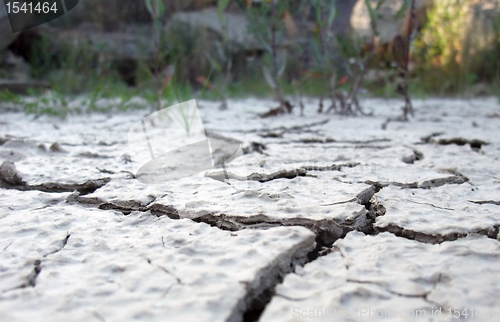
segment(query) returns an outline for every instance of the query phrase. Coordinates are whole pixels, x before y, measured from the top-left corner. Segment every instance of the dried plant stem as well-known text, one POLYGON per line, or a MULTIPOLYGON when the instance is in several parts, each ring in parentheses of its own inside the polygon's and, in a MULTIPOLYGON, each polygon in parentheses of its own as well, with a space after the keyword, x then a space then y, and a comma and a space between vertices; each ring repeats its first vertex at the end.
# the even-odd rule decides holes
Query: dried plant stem
POLYGON ((275 86, 275 92, 281 108, 285 111, 286 105, 285 100, 283 96, 279 78, 278 55, 276 34, 277 32, 276 20, 277 6, 277 2, 273 1, 272 15, 271 19, 272 23, 271 30, 271 47, 273 63, 273 75, 275 86))
POLYGON ((414 112, 413 108, 409 94, 409 74, 410 52, 410 46, 412 34, 414 26, 415 12, 415 0, 411 0, 409 11, 408 25, 405 46, 406 44, 405 53, 405 65, 403 71, 403 80, 402 93, 405 100, 405 104, 403 108, 403 115, 402 117, 404 121, 408 121, 408 115, 414 116, 414 112))

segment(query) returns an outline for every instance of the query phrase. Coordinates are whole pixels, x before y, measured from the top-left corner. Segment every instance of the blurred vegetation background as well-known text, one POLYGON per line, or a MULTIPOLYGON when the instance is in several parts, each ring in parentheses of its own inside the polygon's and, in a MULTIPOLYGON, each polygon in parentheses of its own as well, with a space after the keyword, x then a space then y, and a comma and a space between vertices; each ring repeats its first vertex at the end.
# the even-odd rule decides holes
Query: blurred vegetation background
MULTIPOLYGON (((81 0, 75 10, 52 22, 23 32, 5 43, 0 42, 0 100, 17 100, 16 93, 36 94, 48 87, 61 96, 88 94, 96 100, 101 97, 121 97, 125 101, 139 95, 159 105, 194 97, 221 100, 221 107, 226 108, 228 98, 253 96, 276 97, 284 111, 288 105, 302 105, 302 96, 313 96, 331 100, 331 110, 355 112, 357 94, 394 97, 404 92, 405 85, 412 96, 457 95, 461 96, 500 95, 500 5, 498 0, 291 0, 287 1, 261 0, 81 0), (406 45, 409 58, 405 61, 406 45)), ((10 29, 2 28, 0 38, 12 37, 10 29)), ((0 13, 0 25, 7 19, 0 13)))

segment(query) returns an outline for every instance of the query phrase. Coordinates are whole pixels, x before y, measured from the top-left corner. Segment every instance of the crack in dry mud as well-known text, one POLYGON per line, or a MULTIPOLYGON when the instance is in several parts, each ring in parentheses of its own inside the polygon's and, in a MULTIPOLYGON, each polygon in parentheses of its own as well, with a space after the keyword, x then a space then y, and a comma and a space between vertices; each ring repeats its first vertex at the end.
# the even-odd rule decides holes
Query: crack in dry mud
POLYGON ((93 316, 101 322, 106 322, 106 321, 102 315, 101 315, 97 312, 93 310, 90 311, 93 316))
MULTIPOLYGON (((380 282, 365 280, 360 280, 347 278, 345 282, 351 283, 376 285, 380 287, 385 291, 391 294, 399 297, 410 298, 420 298, 429 303, 437 306, 438 307, 442 307, 439 303, 429 300, 428 297, 435 289, 442 279, 442 273, 439 273, 439 277, 437 279, 433 284, 432 289, 426 292, 419 294, 408 294, 395 291, 391 290, 392 289, 387 288, 385 284, 380 282)), ((342 249, 338 246, 334 246, 336 252, 337 250, 343 259, 344 259, 345 263, 346 270, 349 270, 348 260, 342 249)))
MULTIPOLYGON (((357 230, 369 235, 373 235, 386 231, 390 232, 397 236, 427 243, 436 243, 455 240, 466 236, 466 234, 450 234, 443 236, 436 236, 410 231, 395 225, 380 229, 373 226, 377 217, 385 215, 386 209, 382 204, 373 202, 373 198, 380 190, 389 185, 395 185, 405 188, 420 188, 427 189, 448 184, 462 184, 469 180, 456 171, 453 176, 425 181, 421 184, 416 183, 412 184, 371 182, 365 182, 371 186, 361 192, 354 198, 342 203, 355 202, 364 206, 368 211, 363 226, 355 226, 327 219, 317 221, 305 218, 296 218, 276 220, 263 215, 245 217, 209 214, 195 218, 194 222, 201 222, 220 229, 234 231, 245 229, 264 229, 281 226, 299 226, 307 228, 316 235, 315 242, 316 246, 306 254, 297 259, 292 256, 286 265, 270 267, 252 282, 246 285, 247 293, 243 300, 239 303, 228 321, 257 321, 264 310, 275 295, 275 287, 281 283, 286 275, 294 271, 295 265, 304 265, 330 253, 335 241, 345 237, 349 231, 357 230)), ((78 196, 71 196, 72 200, 82 204, 97 205, 98 209, 109 210, 119 210, 126 216, 133 211, 148 212, 159 217, 165 215, 172 219, 180 219, 178 211, 173 207, 154 203, 156 199, 145 205, 133 200, 118 202, 103 202, 97 199, 82 198, 78 196)), ((323 167, 313 166, 306 166, 292 170, 281 170, 268 175, 255 173, 244 179, 265 182, 281 178, 291 179, 300 176, 306 176, 308 171, 339 171, 344 167, 354 167, 359 164, 350 163, 323 167)), ((92 180, 80 185, 43 184, 38 186, 21 185, 18 190, 43 190, 52 192, 79 191, 78 195, 83 195, 94 191, 108 183, 111 179, 102 179, 98 184, 92 180)), ((37 261, 26 283, 16 288, 22 288, 36 285, 36 279, 41 271, 41 261, 37 261)), ((498 226, 492 230, 476 232, 495 238, 498 234, 498 226)), ((55 253, 63 249, 68 241, 70 234, 68 233, 61 248, 47 255, 55 253)))
MULTIPOLYGON (((282 126, 274 128, 262 129, 242 130, 236 129, 232 129, 227 132, 246 133, 255 133, 262 132, 266 133, 271 132, 293 133, 297 132, 301 133, 302 132, 306 129, 313 127, 327 124, 330 120, 331 119, 327 119, 322 121, 301 125, 299 125, 288 127, 282 126)), ((209 129, 205 129, 206 132, 211 132, 213 131, 209 129)), ((217 132, 221 132, 220 128, 217 132)))
MULTIPOLYGON (((371 186, 358 194, 354 200, 358 203, 364 205, 369 211, 360 215, 367 217, 364 226, 356 226, 357 221, 338 223, 332 219, 314 220, 306 218, 272 219, 264 215, 258 215, 249 217, 208 214, 191 219, 195 222, 204 223, 223 230, 234 231, 245 229, 267 229, 272 227, 289 226, 299 226, 311 230, 315 235, 315 247, 299 257, 293 256, 281 266, 268 267, 264 272, 251 283, 246 285, 247 293, 243 300, 238 304, 228 321, 257 321, 264 310, 275 294, 276 286, 281 283, 286 275, 292 272, 297 265, 304 265, 328 254, 334 242, 346 236, 348 232, 356 230, 369 234, 374 234, 373 224, 375 217, 385 214, 385 208, 370 203, 372 198, 382 187, 371 186)), ((157 216, 167 215, 170 219, 181 219, 178 212, 174 207, 151 203, 147 206, 132 200, 118 203, 103 202, 96 199, 76 198, 75 201, 82 204, 97 205, 99 209, 120 211, 126 215, 134 211, 149 212, 157 216)), ((162 237, 162 244, 165 244, 162 237)))
POLYGON ((281 170, 274 172, 270 174, 258 173, 253 173, 248 176, 241 176, 230 172, 224 171, 215 171, 207 173, 206 177, 212 178, 212 179, 224 182, 228 179, 232 179, 240 181, 245 181, 249 180, 254 181, 258 181, 262 183, 267 182, 278 179, 292 179, 298 177, 307 175, 307 170, 300 168, 296 169, 290 170, 281 170))
POLYGON ((35 287, 36 285, 37 279, 42 270, 41 264, 41 260, 38 259, 33 262, 33 269, 27 277, 25 282, 15 287, 8 289, 4 290, 3 293, 6 293, 12 291, 26 288, 31 287, 35 287))
POLYGON ((265 308, 269 303, 275 294, 275 289, 278 284, 281 283, 286 275, 294 272, 296 267, 305 265, 308 261, 308 255, 310 252, 307 248, 304 252, 304 245, 309 241, 305 241, 300 245, 296 245, 289 253, 283 253, 267 267, 263 268, 256 278, 249 283, 245 281, 246 295, 236 306, 227 321, 230 322, 245 321, 243 322, 257 321, 265 308))
POLYGON ((29 287, 27 286, 34 287, 36 286, 36 281, 42 269, 40 260, 35 260, 33 266, 34 264, 33 270, 27 278, 27 284, 19 286, 22 288, 29 287))
POLYGON ((449 145, 453 144, 461 146, 468 144, 470 145, 471 149, 476 150, 480 150, 483 145, 488 145, 488 143, 484 141, 476 139, 468 140, 470 139, 459 138, 443 139, 435 140, 431 137, 430 143, 433 143, 441 145, 449 145))
MULTIPOLYGON (((292 273, 297 265, 302 266, 330 253, 336 240, 344 238, 349 231, 357 230, 370 235, 374 235, 386 231, 390 232, 397 236, 427 243, 437 243, 455 240, 466 236, 466 234, 451 234, 443 236, 435 236, 409 231, 395 225, 389 226, 385 229, 375 228, 373 225, 377 217, 385 215, 386 209, 382 204, 374 202, 373 198, 385 185, 379 182, 372 182, 370 187, 362 191, 354 198, 345 202, 355 202, 364 206, 368 211, 364 226, 351 226, 328 219, 317 221, 305 218, 296 218, 275 220, 263 215, 249 217, 229 216, 223 214, 218 216, 210 214, 194 218, 194 222, 201 222, 220 229, 234 231, 245 229, 265 229, 281 226, 299 226, 307 228, 316 235, 315 242, 316 246, 301 257, 297 258, 293 256, 287 261, 285 265, 268 267, 262 274, 250 283, 246 285, 247 293, 237 306, 228 321, 258 321, 262 313, 275 295, 276 286, 281 283, 286 275, 292 273)), ((117 203, 103 202, 93 199, 83 199, 76 196, 75 200, 80 203, 98 205, 99 209, 121 211, 125 216, 133 211, 150 212, 158 217, 165 215, 172 219, 180 219, 179 213, 174 207, 156 204, 154 199, 146 205, 133 200, 117 203)), ((431 180, 421 188, 453 183, 463 183, 469 180, 460 174, 456 174, 455 176, 438 180, 431 180)), ((278 172, 266 177, 256 175, 252 177, 258 181, 264 179, 288 178, 301 174, 305 175, 307 170, 312 170, 312 167, 303 167, 301 172, 278 172)), ((26 283, 19 287, 36 286, 36 279, 41 271, 41 262, 38 262, 26 283)), ((477 231, 494 239, 500 230, 496 226, 492 231, 477 231)), ((53 253, 60 251, 66 244, 70 236, 68 232, 61 248, 53 253)), ((328 169, 339 169, 343 166, 334 165, 328 169)), ((169 270, 164 270, 166 274, 170 274, 169 270)), ((176 278, 177 283, 182 282, 176 278)))
POLYGON ((459 239, 467 237, 470 234, 479 234, 487 237, 496 240, 499 233, 499 226, 494 226, 488 229, 482 229, 474 231, 467 233, 459 233, 455 232, 446 234, 427 234, 404 228, 394 224, 389 224, 385 227, 375 227, 375 231, 378 233, 387 232, 394 234, 395 236, 417 241, 424 243, 435 244, 440 244, 444 242, 451 241, 455 241, 459 239))
MULTIPOLYGON (((37 279, 40 274, 42 270, 42 260, 38 259, 34 261, 33 265, 33 269, 30 274, 26 277, 26 282, 25 282, 18 286, 3 291, 4 293, 7 292, 25 288, 30 287, 35 287, 36 285, 37 279)), ((51 252, 44 255, 43 254, 43 258, 45 258, 49 256, 59 252, 66 246, 71 234, 68 232, 66 236, 62 241, 62 243, 61 247, 51 252)))
POLYGON ((418 144, 428 144, 449 145, 453 145, 451 144, 462 146, 468 144, 471 148, 471 149, 475 151, 479 151, 483 145, 488 145, 489 143, 485 141, 477 139, 467 139, 459 137, 451 138, 442 138, 440 139, 436 137, 443 135, 443 132, 436 132, 421 138, 421 142, 418 144))
MULTIPOLYGON (((421 182, 422 183, 416 182, 405 183, 390 181, 391 182, 381 181, 376 181, 368 180, 355 182, 358 183, 364 183, 380 187, 384 187, 393 186, 399 187, 403 189, 429 189, 446 185, 451 184, 463 184, 469 182, 469 178, 453 170, 447 170, 443 172, 450 172, 455 174, 449 177, 432 179, 421 182)), ((348 182, 342 181, 337 178, 335 179, 339 181, 345 183, 352 183, 348 182)))
POLYGON ((209 225, 223 230, 236 231, 244 229, 269 229, 267 228, 286 226, 284 227, 297 226, 304 227, 312 231, 316 236, 316 248, 308 254, 308 259, 313 260, 318 257, 324 247, 330 247, 337 240, 344 237, 349 232, 356 229, 347 225, 339 223, 331 219, 315 220, 304 218, 276 219, 272 219, 264 215, 258 215, 250 217, 245 217, 207 214, 193 219, 192 221, 205 223, 209 225))
POLYGON ((0 188, 16 190, 21 191, 38 191, 50 193, 57 193, 72 192, 76 191, 83 195, 90 194, 109 183, 111 179, 109 178, 103 178, 99 179, 94 179, 88 180, 83 183, 70 184, 66 183, 56 183, 50 182, 37 185, 12 185, 0 180, 0 188))
MULTIPOLYGON (((234 231, 245 229, 265 229, 282 226, 299 226, 307 228, 315 234, 315 247, 304 256, 300 265, 304 265, 332 252, 335 246, 333 245, 336 240, 344 238, 350 231, 357 230, 369 235, 375 235, 382 232, 388 231, 399 237, 427 243, 437 243, 455 240, 466 236, 466 234, 451 234, 444 236, 434 236, 406 230, 396 225, 390 226, 386 229, 375 228, 374 224, 377 217, 385 215, 386 211, 385 207, 379 202, 374 202, 374 196, 385 186, 378 182, 372 182, 371 186, 357 194, 355 198, 344 202, 355 202, 364 206, 368 211, 363 226, 350 225, 345 223, 340 223, 330 219, 318 220, 313 220, 305 218, 277 219, 272 219, 264 215, 258 215, 249 217, 207 214, 192 219, 193 221, 206 224, 223 230, 234 231)), ((287 269, 272 269, 257 279, 268 281, 265 288, 247 287, 247 295, 228 321, 258 321, 259 317, 275 295, 276 286, 281 283, 286 275, 292 272, 296 264, 292 260, 287 269)), ((165 215, 173 219, 180 219, 179 213, 174 207, 156 204, 152 201, 149 205, 143 205, 133 200, 119 203, 96 203, 100 209, 121 211, 125 214, 135 211, 150 211, 153 215, 160 216, 165 215)), ((463 176, 457 175, 443 182, 454 183, 464 181, 463 176), (458 181, 455 177, 463 178, 458 181)), ((492 238, 498 234, 498 227, 489 232, 478 231, 477 233, 487 234, 492 238)), ((89 204, 88 199, 77 199, 79 202, 89 204)), ((437 184, 442 184, 441 180, 437 184)))
MULTIPOLYGON (((428 180, 421 183, 376 182, 364 181, 371 186, 360 192, 354 198, 340 203, 354 202, 363 205, 368 212, 360 215, 366 216, 366 220, 361 221, 364 225, 357 225, 357 221, 339 223, 332 219, 314 220, 304 218, 272 219, 264 215, 248 217, 209 214, 192 219, 196 222, 204 223, 223 230, 236 231, 244 229, 265 229, 282 226, 300 226, 311 230, 315 235, 315 247, 300 256, 294 253, 291 257, 267 267, 253 280, 246 284, 246 295, 235 308, 228 321, 257 321, 264 310, 276 294, 276 286, 281 283, 286 275, 292 273, 297 265, 302 266, 334 251, 334 242, 345 237, 351 231, 356 230, 371 235, 387 231, 399 237, 427 243, 438 243, 464 238, 467 234, 452 233, 445 235, 432 235, 411 231, 395 225, 390 225, 384 228, 374 227, 376 218, 385 215, 386 209, 382 204, 374 201, 374 197, 382 188, 393 185, 405 188, 415 188, 428 189, 448 184, 462 184, 470 180, 456 171, 449 171, 453 176, 428 180)), ((37 190, 48 192, 56 192, 79 191, 67 201, 96 206, 103 210, 117 210, 127 215, 134 211, 148 212, 158 217, 165 215, 172 219, 180 219, 179 213, 174 207, 157 204, 155 198, 146 205, 134 200, 115 202, 104 202, 98 199, 81 197, 106 185, 111 179, 88 180, 85 184, 66 184, 46 183, 35 186, 30 186, 23 182, 14 167, 9 164, 0 172, 0 180, 2 187, 24 191, 37 190)), ((269 174, 254 173, 247 177, 241 177, 228 173, 230 179, 259 181, 263 183, 282 178, 290 179, 308 175, 308 171, 339 171, 344 167, 355 167, 360 163, 349 163, 340 165, 322 166, 305 166, 291 170, 282 170, 269 174)), ((41 261, 37 260, 26 282, 16 288, 34 287, 38 276, 42 270, 41 261)), ((496 239, 500 227, 492 228, 494 229, 476 232, 496 239)), ((62 247, 44 257, 61 251, 66 245, 70 236, 69 232, 62 243, 62 247)), ((420 297, 426 300, 426 295, 409 295, 392 293, 399 296, 420 297)), ((174 277, 178 283, 182 282, 171 274, 166 268, 158 267, 166 273, 174 277)), ((498 203, 486 201, 478 201, 474 203, 498 203)), ((280 256, 291 255, 285 253, 280 256)))
POLYGON ((496 205, 500 205, 500 201, 488 200, 484 200, 482 201, 469 201, 469 202, 481 205, 488 204, 496 205))
POLYGON ((0 167, 0 188, 22 191, 38 191, 50 193, 58 193, 78 191, 81 195, 89 194, 104 186, 112 180, 110 178, 90 179, 83 183, 59 183, 49 182, 36 185, 30 185, 25 182, 17 170, 14 163, 10 161, 5 161, 0 167))
POLYGON ((180 278, 179 278, 174 274, 164 267, 160 265, 153 264, 151 260, 149 258, 145 258, 148 263, 149 264, 156 267, 170 276, 176 280, 176 284, 184 284, 181 280, 180 278))
POLYGON ((97 198, 83 198, 79 196, 70 196, 68 199, 68 203, 72 204, 75 203, 83 204, 84 205, 95 206, 99 209, 104 210, 114 210, 122 212, 125 216, 135 211, 142 212, 146 212, 150 211, 152 215, 154 215, 158 217, 165 216, 175 220, 180 219, 179 213, 175 208, 171 206, 154 203, 156 200, 156 198, 147 204, 143 204, 134 200, 111 202, 106 202, 101 200, 97 198))
POLYGON ((216 171, 208 172, 205 176, 215 180, 222 181, 229 179, 234 179, 240 181, 257 181, 263 183, 278 179, 293 179, 297 177, 308 176, 308 171, 340 171, 344 168, 352 168, 361 164, 357 163, 351 162, 353 163, 339 164, 333 164, 329 166, 306 165, 295 169, 289 170, 279 170, 270 174, 258 173, 253 173, 247 176, 243 176, 237 175, 233 173, 225 171, 216 171))
MULTIPOLYGON (((371 201, 374 195, 382 188, 373 186, 359 193, 354 199, 359 203, 364 205, 366 209, 370 209, 367 215, 367 220, 364 227, 349 227, 336 223, 337 227, 346 229, 342 234, 335 236, 325 236, 329 239, 325 239, 325 237, 321 231, 314 230, 314 227, 308 227, 302 223, 298 225, 311 229, 316 235, 316 246, 307 256, 307 261, 302 266, 314 261, 320 257, 325 256, 333 251, 336 246, 332 244, 337 240, 345 237, 349 231, 356 230, 360 231, 366 234, 376 234, 373 225, 376 217, 385 214, 385 208, 380 205, 374 205, 371 201)), ((261 315, 274 296, 276 296, 276 286, 283 281, 285 276, 283 276, 278 280, 265 291, 266 296, 262 299, 256 307, 251 307, 245 312, 243 321, 245 322, 258 321, 261 315)), ((341 252, 342 257, 346 257, 341 252)), ((348 266, 346 262, 346 267, 348 270, 348 266)))
POLYGON ((465 183, 469 181, 469 178, 468 178, 461 174, 455 171, 455 175, 445 178, 441 178, 433 179, 425 181, 418 185, 418 188, 424 189, 428 189, 436 187, 438 187, 450 184, 457 184, 459 185, 465 183))
POLYGON ((430 143, 433 138, 444 134, 444 132, 434 132, 429 135, 420 138, 421 142, 417 143, 418 144, 426 144, 430 143))
POLYGON ((300 168, 309 171, 340 171, 344 168, 353 168, 360 165, 360 163, 356 162, 352 162, 348 163, 342 164, 335 165, 337 164, 333 164, 329 166, 319 166, 315 165, 309 166, 304 166, 300 168))
POLYGON ((431 203, 423 202, 419 202, 412 200, 406 200, 409 202, 417 204, 433 206, 431 207, 438 209, 454 211, 456 209, 450 208, 437 206, 431 203))
POLYGON ((61 247, 49 253, 44 255, 43 257, 47 257, 48 256, 59 252, 63 249, 64 249, 67 244, 69 239, 71 236, 72 235, 68 232, 67 232, 66 237, 62 240, 62 244, 61 247))
POLYGON ((332 138, 328 137, 324 139, 316 138, 309 138, 287 142, 283 142, 283 144, 293 143, 316 144, 340 143, 346 144, 359 145, 368 145, 374 143, 392 142, 391 141, 391 139, 387 139, 385 138, 381 139, 361 140, 336 140, 332 138))
POLYGON ((109 174, 124 173, 128 175, 130 179, 136 179, 136 178, 135 174, 129 171, 122 170, 117 172, 115 171, 110 170, 97 167, 96 168, 97 170, 102 173, 109 174))

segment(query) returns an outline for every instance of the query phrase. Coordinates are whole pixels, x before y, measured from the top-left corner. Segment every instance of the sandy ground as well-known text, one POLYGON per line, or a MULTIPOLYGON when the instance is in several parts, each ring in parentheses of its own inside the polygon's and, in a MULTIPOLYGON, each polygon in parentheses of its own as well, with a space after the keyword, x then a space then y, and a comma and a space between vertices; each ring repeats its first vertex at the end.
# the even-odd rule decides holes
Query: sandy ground
POLYGON ((467 320, 498 321, 500 317, 500 141, 499 134, 500 106, 495 98, 467 100, 435 99, 415 101, 416 116, 408 123, 390 122, 384 131, 381 127, 387 118, 399 115, 401 101, 372 99, 361 102, 375 116, 361 117, 316 114, 317 100, 307 100, 304 117, 296 113, 262 120, 258 115, 275 105, 269 100, 232 101, 228 111, 219 111, 217 103, 199 102, 199 111, 207 137, 229 144, 241 141, 241 154, 221 166, 157 185, 142 184, 135 176, 142 163, 129 151, 128 131, 150 113, 147 109, 133 112, 68 116, 64 119, 11 112, 0 114, 0 311, 1 321, 346 321, 449 321, 467 320))

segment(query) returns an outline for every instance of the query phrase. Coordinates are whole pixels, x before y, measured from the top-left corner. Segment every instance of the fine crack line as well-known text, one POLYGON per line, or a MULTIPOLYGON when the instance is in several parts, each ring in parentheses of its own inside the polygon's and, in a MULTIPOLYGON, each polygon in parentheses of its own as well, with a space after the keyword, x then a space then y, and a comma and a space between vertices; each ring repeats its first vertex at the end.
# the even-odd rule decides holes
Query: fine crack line
POLYGON ((380 287, 385 291, 393 295, 395 295, 399 297, 410 298, 420 298, 431 304, 433 304, 439 307, 441 306, 440 304, 435 302, 428 299, 428 297, 436 287, 439 282, 441 281, 442 277, 442 273, 439 273, 439 277, 438 278, 434 283, 432 289, 428 291, 421 294, 407 294, 391 290, 386 284, 378 282, 365 280, 365 281, 353 279, 346 279, 346 282, 356 283, 363 284, 367 284, 376 285, 380 287))
POLYGON ((24 286, 26 287, 28 286, 35 287, 36 285, 36 281, 42 269, 40 260, 35 260, 34 265, 33 271, 31 273, 28 277, 28 285, 24 286))
POLYGON ((326 206, 342 204, 353 202, 363 205, 369 210, 370 205, 371 207, 370 201, 374 195, 380 191, 380 190, 384 187, 377 183, 373 183, 370 187, 364 190, 359 193, 353 198, 345 201, 341 201, 333 203, 327 204, 323 204, 320 206, 326 206))
POLYGON ((43 257, 48 257, 46 256, 52 255, 61 251, 66 246, 71 235, 68 231, 67 234, 65 238, 64 238, 62 242, 62 246, 58 249, 56 249, 56 250, 44 255, 43 257))
MULTIPOLYGON (((171 272, 167 269, 164 267, 160 265, 155 265, 152 260, 146 257, 145 258, 149 265, 152 265, 158 268, 169 275, 173 277, 177 282, 177 284, 184 284, 181 280, 181 279, 176 276, 175 275, 175 274, 171 272)), ((162 240, 163 242, 163 238, 162 236, 162 240)))
POLYGON ((279 293, 277 293, 273 296, 278 297, 280 297, 290 301, 299 302, 304 301, 309 299, 308 297, 304 298, 295 298, 289 297, 279 293))
POLYGON ((160 265, 153 264, 151 259, 147 258, 145 258, 148 263, 149 264, 158 268, 175 279, 178 285, 179 284, 184 284, 181 280, 180 278, 179 278, 174 274, 164 267, 160 265))
POLYGON ((427 205, 431 206, 438 209, 454 211, 456 209, 444 207, 440 207, 432 204, 432 203, 423 202, 419 202, 412 200, 409 199, 405 200, 416 204, 427 205))
POLYGON ((339 246, 335 245, 333 245, 332 248, 332 250, 337 250, 340 254, 343 259, 344 259, 345 265, 346 270, 349 270, 350 264, 349 266, 349 261, 347 256, 339 246))
POLYGON ((4 290, 3 293, 4 293, 20 289, 23 289, 29 287, 35 287, 36 285, 36 281, 42 269, 41 265, 41 261, 38 259, 34 261, 33 265, 33 269, 30 274, 26 277, 26 282, 25 282, 18 286, 8 289, 4 290))
MULTIPOLYGON (((433 289, 427 292, 420 294, 407 294, 394 291, 388 288, 385 284, 377 282, 371 281, 363 281, 352 279, 346 279, 346 282, 356 283, 363 284, 368 284, 375 285, 380 287, 385 291, 391 294, 399 297, 410 298, 420 298, 429 303, 429 304, 433 304, 437 306, 437 307, 441 307, 441 305, 440 304, 430 300, 427 297, 429 296, 436 286, 437 282, 434 285, 433 289)), ((441 272, 440 275, 441 277, 441 272)))
MULTIPOLYGON (((34 261, 33 267, 33 271, 28 275, 27 280, 26 282, 16 287, 9 289, 3 291, 4 293, 10 291, 18 289, 21 289, 29 287, 35 287, 37 279, 42 270, 42 268, 41 264, 42 264, 41 260, 38 259, 34 261)), ((66 246, 69 239, 71 235, 68 231, 67 234, 65 238, 64 238, 62 242, 62 246, 58 249, 47 254, 43 255, 44 258, 59 252, 66 246)))
POLYGON ((322 206, 330 206, 335 205, 344 204, 352 202, 354 202, 358 199, 355 198, 350 199, 345 201, 342 201, 326 204, 319 205, 322 206))
POLYGON ((170 284, 170 288, 169 286, 168 288, 163 294, 161 297, 162 299, 166 297, 169 293, 170 291, 176 284, 175 283, 171 285, 170 284))
MULTIPOLYGON (((110 170, 102 168, 96 167, 96 168, 100 173, 111 174, 116 174, 117 172, 110 170)), ((129 178, 133 179, 137 179, 136 178, 135 174, 129 171, 123 170, 122 170, 117 173, 125 173, 129 175, 129 178)))
POLYGON ((440 244, 447 241, 454 241, 465 237, 468 235, 466 233, 462 233, 454 232, 442 235, 438 234, 434 235, 432 234, 428 234, 404 228, 394 224, 389 224, 384 227, 375 227, 375 231, 379 233, 383 232, 387 232, 391 233, 396 236, 399 237, 424 243, 433 244, 440 244))
POLYGON ((416 182, 404 183, 392 181, 391 182, 377 181, 368 180, 362 181, 346 181, 336 177, 331 178, 339 182, 349 184, 355 183, 362 184, 362 183, 371 185, 379 187, 384 187, 395 186, 399 187, 403 189, 429 189, 446 185, 451 184, 463 184, 469 182, 469 178, 468 178, 456 171, 448 170, 443 170, 443 172, 453 173, 454 175, 449 177, 432 179, 421 182, 422 183, 416 182))
POLYGON ((390 292, 389 290, 385 289, 385 285, 383 283, 371 281, 365 280, 347 279, 346 278, 346 282, 350 283, 363 284, 367 284, 376 285, 381 287, 385 290, 389 292, 390 292))
POLYGON ((424 243, 433 244, 440 244, 444 242, 450 242, 465 238, 470 234, 477 234, 485 236, 492 239, 497 239, 499 228, 499 226, 494 226, 489 229, 482 229, 473 231, 466 233, 453 232, 445 234, 438 234, 434 235, 416 231, 404 228, 394 224, 389 224, 384 227, 375 227, 376 233, 387 232, 399 237, 424 243))
POLYGON ((317 143, 319 144, 340 143, 344 144, 363 145, 375 143, 391 142, 391 139, 385 139, 387 138, 382 139, 362 140, 337 140, 328 137, 324 139, 314 138, 313 138, 290 141, 291 142, 284 142, 285 144, 290 143, 296 143, 313 144, 317 143))
POLYGON ((435 304, 438 307, 442 308, 441 304, 428 299, 428 297, 436 288, 438 284, 442 281, 443 275, 440 271, 439 274, 439 275, 433 286, 431 290, 426 293, 424 300, 431 304, 435 304))
POLYGON ((9 246, 10 247, 13 243, 15 241, 11 241, 4 249, 5 252, 9 246))
MULTIPOLYGON (((434 303, 426 298, 435 288, 437 284, 441 281, 442 274, 440 273, 438 278, 433 287, 430 291, 420 294, 407 294, 394 291, 388 288, 386 284, 378 282, 366 280, 362 280, 352 279, 347 278, 346 281, 347 282, 363 284, 367 284, 376 285, 380 287, 384 290, 391 294, 401 297, 410 298, 421 298, 430 303, 434 303)), ((341 256, 345 260, 346 271, 349 270, 348 257, 339 246, 335 245, 331 248, 338 250, 341 256)))
POLYGON ((159 268, 166 273, 171 276, 176 280, 178 284, 183 284, 183 283, 180 278, 179 278, 172 273, 167 269, 160 265, 157 265, 158 269, 159 268))
POLYGON ((400 297, 411 298, 421 298, 425 300, 426 300, 428 295, 431 292, 429 291, 422 294, 406 294, 390 290, 391 289, 384 289, 388 292, 392 294, 400 297))
POLYGON ((93 310, 91 310, 91 314, 97 319, 101 322, 106 322, 106 321, 102 315, 101 315, 97 312, 93 310))
MULTIPOLYGON (((245 133, 268 132, 275 132, 282 131, 283 133, 287 132, 291 132, 291 133, 303 130, 312 127, 326 124, 331 120, 329 119, 325 119, 325 120, 317 122, 307 124, 303 125, 299 125, 290 127, 285 127, 283 126, 274 128, 264 129, 243 130, 233 129, 226 131, 218 129, 218 132, 228 132, 245 133)), ((205 129, 206 132, 216 132, 209 129, 205 129)))

